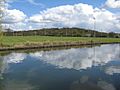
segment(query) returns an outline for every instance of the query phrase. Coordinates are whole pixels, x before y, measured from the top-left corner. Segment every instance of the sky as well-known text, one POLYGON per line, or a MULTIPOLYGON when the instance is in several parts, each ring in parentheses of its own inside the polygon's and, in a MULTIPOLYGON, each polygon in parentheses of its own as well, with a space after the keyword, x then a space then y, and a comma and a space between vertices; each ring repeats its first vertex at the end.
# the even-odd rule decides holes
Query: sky
POLYGON ((111 32, 120 32, 120 0, 8 0, 8 1, 4 3, 5 7, 2 7, 4 12, 3 14, 4 16, 3 17, 2 24, 4 28, 10 28, 17 31, 20 30, 31 30, 45 28, 57 28, 68 27, 70 28, 75 27, 89 29, 95 29, 96 31, 111 32))

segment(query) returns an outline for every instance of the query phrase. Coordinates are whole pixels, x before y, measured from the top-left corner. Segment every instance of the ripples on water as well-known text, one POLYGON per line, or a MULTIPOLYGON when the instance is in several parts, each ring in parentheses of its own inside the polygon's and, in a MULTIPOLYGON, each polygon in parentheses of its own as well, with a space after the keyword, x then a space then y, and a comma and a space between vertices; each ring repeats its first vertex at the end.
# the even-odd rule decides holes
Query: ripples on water
POLYGON ((113 44, 109 45, 103 45, 99 47, 98 46, 91 48, 74 48, 61 50, 41 51, 40 51, 25 53, 12 52, 6 55, 2 56, 0 56, 0 90, 120 90, 120 45, 118 44, 111 45, 113 44))

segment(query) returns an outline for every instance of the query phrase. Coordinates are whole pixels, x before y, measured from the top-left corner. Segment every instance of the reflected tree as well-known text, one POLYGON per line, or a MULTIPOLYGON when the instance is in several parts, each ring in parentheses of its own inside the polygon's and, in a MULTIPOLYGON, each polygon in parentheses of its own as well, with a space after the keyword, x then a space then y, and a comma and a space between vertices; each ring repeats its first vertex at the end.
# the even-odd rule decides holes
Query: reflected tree
POLYGON ((2 78, 1 72, 2 64, 2 60, 0 58, 0 81, 2 78))
POLYGON ((118 55, 118 59, 120 59, 120 44, 119 42, 117 46, 118 53, 117 57, 118 55))
POLYGON ((0 57, 0 90, 3 90, 3 86, 4 87, 2 82, 3 82, 2 68, 3 60, 2 61, 0 57))

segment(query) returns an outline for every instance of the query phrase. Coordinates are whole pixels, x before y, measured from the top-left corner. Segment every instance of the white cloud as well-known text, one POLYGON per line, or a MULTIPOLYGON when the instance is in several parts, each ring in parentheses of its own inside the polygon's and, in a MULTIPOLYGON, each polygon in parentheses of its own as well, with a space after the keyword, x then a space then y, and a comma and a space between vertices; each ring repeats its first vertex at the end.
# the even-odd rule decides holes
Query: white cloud
POLYGON ((2 24, 4 28, 10 28, 14 30, 25 30, 27 26, 26 23, 26 21, 27 15, 23 12, 19 10, 15 9, 10 9, 12 10, 8 9, 8 6, 7 6, 3 8, 4 12, 3 11, 2 24))
MULTIPOLYGON (((68 27, 77 27, 81 28, 94 29, 94 22, 97 24, 95 24, 96 28, 95 29, 98 31, 102 31, 100 30, 107 32, 113 31, 114 32, 120 32, 120 23, 118 18, 119 14, 115 14, 105 9, 93 8, 93 6, 91 5, 79 3, 80 4, 70 5, 66 5, 50 8, 46 10, 44 10, 39 13, 27 18, 27 14, 26 16, 25 13, 21 11, 16 9, 10 10, 7 7, 6 9, 4 13, 5 13, 5 17, 3 19, 3 23, 5 24, 9 24, 6 26, 11 26, 9 27, 15 30, 21 30, 36 29, 45 28, 68 27), (95 22, 93 18, 94 17, 96 18, 95 22)), ((29 2, 33 2, 36 3, 32 0, 29 0, 29 2)))
POLYGON ((28 26, 25 22, 17 22, 19 23, 14 23, 10 24, 12 23, 8 24, 3 24, 3 27, 7 29, 9 28, 16 31, 19 31, 28 29, 27 25, 28 26))
POLYGON ((21 11, 19 10, 15 10, 17 9, 10 10, 6 9, 4 12, 4 17, 2 19, 2 23, 7 24, 16 23, 24 21, 27 16, 21 11))
POLYGON ((29 18, 29 21, 35 23, 33 24, 37 23, 41 24, 42 23, 48 23, 46 24, 52 27, 77 27, 88 28, 93 29, 94 24, 94 20, 93 17, 97 18, 96 19, 96 30, 98 30, 98 31, 102 29, 104 31, 112 31, 116 30, 116 31, 120 29, 118 25, 119 25, 119 23, 116 18, 117 18, 115 14, 105 9, 93 8, 91 5, 79 3, 80 4, 71 5, 67 5, 51 8, 48 9, 40 12, 39 14, 34 15, 29 18), (52 25, 49 25, 50 24, 52 25))
POLYGON ((10 4, 14 2, 24 2, 26 1, 14 0, 8 0, 7 2, 3 2, 5 7, 2 7, 3 11, 4 11, 3 14, 4 17, 2 19, 2 24, 4 28, 10 28, 16 31, 23 30, 35 29, 38 28, 36 29, 41 28, 37 26, 39 25, 34 25, 30 23, 28 23, 27 18, 27 16, 23 11, 15 9, 9 9, 10 4))
POLYGON ((83 17, 86 16, 90 15, 88 14, 93 14, 93 10, 92 6, 90 6, 86 4, 77 4, 75 5, 68 5, 56 7, 45 10, 40 12, 40 14, 35 15, 31 17, 30 16, 30 20, 34 22, 34 21, 39 23, 40 22, 41 22, 48 20, 46 21, 56 22, 54 21, 59 22, 69 22, 69 20, 73 19, 73 16, 76 20, 78 17, 79 16, 83 15, 83 17))
POLYGON ((120 8, 120 0, 108 0, 105 2, 105 6, 109 7, 110 8, 120 8))

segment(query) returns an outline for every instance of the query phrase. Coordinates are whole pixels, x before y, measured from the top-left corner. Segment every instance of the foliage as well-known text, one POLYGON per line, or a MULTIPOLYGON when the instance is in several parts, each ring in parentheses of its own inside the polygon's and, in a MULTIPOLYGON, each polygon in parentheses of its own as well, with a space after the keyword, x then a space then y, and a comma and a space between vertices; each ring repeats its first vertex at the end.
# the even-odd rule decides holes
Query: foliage
MULTIPOLYGON (((21 31, 5 30, 8 31, 4 33, 4 35, 9 36, 61 36, 72 37, 70 36, 75 37, 94 37, 95 34, 95 37, 109 37, 113 38, 118 37, 118 34, 114 33, 112 33, 112 35, 108 33, 95 31, 93 30, 84 29, 80 28, 48 28, 50 29, 45 29, 35 30, 21 31)), ((120 34, 119 35, 120 37, 120 34)))
POLYGON ((0 0, 0 43, 1 45, 3 35, 2 22, 3 14, 5 5, 5 1, 7 0, 0 0))

